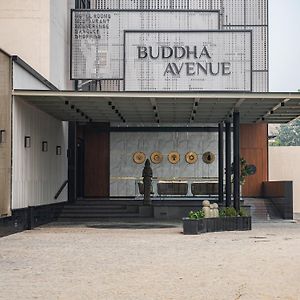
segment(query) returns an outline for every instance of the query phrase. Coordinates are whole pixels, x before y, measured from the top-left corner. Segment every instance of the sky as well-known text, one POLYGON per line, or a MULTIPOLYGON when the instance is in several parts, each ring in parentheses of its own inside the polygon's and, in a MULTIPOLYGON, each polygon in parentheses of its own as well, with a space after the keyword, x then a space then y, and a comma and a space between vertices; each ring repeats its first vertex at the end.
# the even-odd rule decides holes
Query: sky
POLYGON ((300 0, 269 0, 269 31, 270 35, 269 40, 270 66, 270 91, 288 91, 295 92, 300 90, 300 0))

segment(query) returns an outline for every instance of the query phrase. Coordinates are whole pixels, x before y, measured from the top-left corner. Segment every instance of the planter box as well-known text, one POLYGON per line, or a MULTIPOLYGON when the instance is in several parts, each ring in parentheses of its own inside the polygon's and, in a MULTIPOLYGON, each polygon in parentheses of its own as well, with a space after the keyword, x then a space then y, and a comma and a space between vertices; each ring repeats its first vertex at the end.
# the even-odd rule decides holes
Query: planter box
POLYGON ((242 231, 251 230, 251 217, 221 217, 217 218, 205 218, 198 220, 194 220, 187 218, 183 218, 183 233, 189 235, 194 235, 207 232, 233 231, 242 231))

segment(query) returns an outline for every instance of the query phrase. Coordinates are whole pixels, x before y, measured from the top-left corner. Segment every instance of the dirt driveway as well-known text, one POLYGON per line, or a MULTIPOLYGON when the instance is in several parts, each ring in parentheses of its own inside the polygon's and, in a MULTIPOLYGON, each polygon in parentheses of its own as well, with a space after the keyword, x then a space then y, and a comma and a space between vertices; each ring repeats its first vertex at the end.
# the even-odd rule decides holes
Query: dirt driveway
POLYGON ((90 228, 83 225, 75 226, 54 225, 42 227, 0 239, 0 299, 116 299, 120 300, 135 299, 252 299, 300 299, 300 224, 284 223, 263 223, 254 225, 254 229, 249 232, 212 233, 196 236, 182 236, 180 227, 146 229, 141 226, 137 228, 101 228, 97 226, 90 228))

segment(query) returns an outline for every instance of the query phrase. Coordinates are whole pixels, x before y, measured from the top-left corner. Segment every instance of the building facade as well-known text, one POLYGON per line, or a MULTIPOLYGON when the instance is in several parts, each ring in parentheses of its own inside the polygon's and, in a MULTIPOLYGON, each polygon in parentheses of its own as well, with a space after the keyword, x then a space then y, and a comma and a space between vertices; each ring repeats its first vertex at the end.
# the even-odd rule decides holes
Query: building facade
POLYGON ((142 198, 141 176, 145 159, 151 159, 154 179, 153 198, 168 199, 180 196, 182 200, 211 195, 215 199, 231 201, 232 192, 235 200, 239 200, 239 158, 243 156, 249 164, 256 166, 256 173, 247 180, 242 192, 244 196, 264 197, 263 183, 268 181, 267 123, 287 122, 296 117, 289 108, 300 96, 268 93, 268 0, 202 0, 66 1, 25 1, 17 11, 14 3, 0 4, 0 24, 12 34, 2 33, 1 48, 17 57, 1 51, 1 80, 2 130, 6 141, 0 144, 2 165, 0 210, 3 217, 16 216, 25 224, 33 211, 47 211, 44 215, 46 219, 67 201, 92 198, 101 199, 113 199, 124 197, 129 201, 142 198), (232 162, 236 173, 234 191, 230 191, 232 162), (26 43, 29 35, 36 43, 26 43), (21 23, 23 27, 22 33, 16 29, 21 23), (175 189, 184 185, 183 192, 175 189))

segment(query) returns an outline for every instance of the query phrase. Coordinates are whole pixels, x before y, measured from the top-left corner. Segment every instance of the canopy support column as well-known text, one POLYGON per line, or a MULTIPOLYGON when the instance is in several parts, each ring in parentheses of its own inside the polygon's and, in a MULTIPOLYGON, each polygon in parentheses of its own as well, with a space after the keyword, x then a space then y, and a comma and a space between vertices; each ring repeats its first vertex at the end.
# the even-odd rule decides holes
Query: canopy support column
POLYGON ((224 200, 224 125, 222 121, 218 126, 218 175, 218 201, 223 204, 224 200))
POLYGON ((238 212, 240 209, 240 113, 238 112, 234 112, 233 115, 233 144, 234 150, 233 148, 234 159, 233 163, 234 175, 234 183, 233 181, 234 186, 233 197, 234 203, 234 207, 238 212))
POLYGON ((230 121, 229 121, 225 123, 226 133, 225 131, 226 139, 226 152, 225 150, 226 159, 225 157, 226 163, 225 161, 226 169, 226 181, 225 185, 226 197, 226 207, 230 207, 231 205, 231 196, 232 192, 231 185, 231 174, 232 172, 231 167, 232 169, 231 162, 231 125, 230 121))

